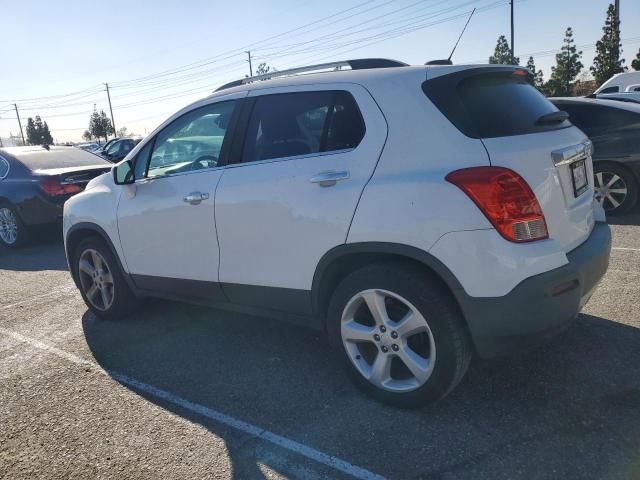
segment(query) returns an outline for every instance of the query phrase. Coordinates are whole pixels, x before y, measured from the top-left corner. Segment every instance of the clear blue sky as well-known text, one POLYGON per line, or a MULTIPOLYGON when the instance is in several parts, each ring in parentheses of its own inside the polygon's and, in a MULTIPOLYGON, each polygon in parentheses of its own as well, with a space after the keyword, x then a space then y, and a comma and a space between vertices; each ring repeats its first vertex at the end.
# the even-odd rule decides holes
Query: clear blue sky
MULTIPOLYGON (((113 1, 92 2, 71 0, 63 2, 35 0, 5 4, 2 8, 0 98, 0 137, 19 130, 10 104, 17 101, 23 120, 39 113, 48 123, 56 141, 79 140, 95 103, 98 109, 108 109, 102 83, 110 82, 116 124, 142 135, 182 106, 205 95, 220 84, 248 74, 245 50, 250 48, 255 57, 254 68, 262 60, 279 69, 324 61, 362 57, 387 57, 415 63, 446 57, 466 19, 463 14, 474 7, 479 7, 454 57, 455 63, 487 61, 500 34, 509 35, 509 9, 507 0, 328 0, 214 1, 208 0, 113 1)), ((583 63, 590 66, 609 0, 516 0, 516 52, 523 64, 530 53, 559 50, 566 26, 573 26, 577 45, 585 45, 583 63)), ((628 65, 640 47, 640 0, 621 0, 622 36, 624 55, 628 65)), ((533 55, 547 78, 555 56, 551 53, 533 55)))

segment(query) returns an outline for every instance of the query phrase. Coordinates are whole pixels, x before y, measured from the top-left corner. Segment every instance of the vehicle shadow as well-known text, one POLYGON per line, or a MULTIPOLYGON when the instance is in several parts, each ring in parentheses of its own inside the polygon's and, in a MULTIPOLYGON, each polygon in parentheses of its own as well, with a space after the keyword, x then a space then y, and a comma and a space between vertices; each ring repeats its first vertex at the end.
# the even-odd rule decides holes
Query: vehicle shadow
MULTIPOLYGON (((351 386, 320 333, 268 319, 166 302, 154 302, 129 320, 103 322, 87 311, 82 320, 85 338, 97 362, 117 380, 121 374, 190 401, 251 423, 390 478, 578 478, 631 478, 640 472, 640 347, 640 329, 582 314, 570 330, 539 350, 509 358, 475 362, 463 384, 441 403, 412 411, 399 410, 374 402, 351 386)), ((297 460, 291 452, 269 445, 248 455, 235 447, 228 448, 235 478, 265 478, 257 463, 263 463, 296 477, 286 466, 297 460)), ((158 405, 202 425, 231 445, 233 440, 228 428, 128 386, 158 405)))
POLYGON ((60 270, 68 270, 63 244, 63 241, 60 229, 47 227, 39 229, 33 232, 33 237, 25 247, 15 248, 16 249, 5 247, 0 245, 0 270, 25 271, 60 270))
POLYGON ((623 214, 612 216, 607 216, 607 222, 612 225, 633 225, 637 226, 640 225, 640 203, 630 211, 623 214))

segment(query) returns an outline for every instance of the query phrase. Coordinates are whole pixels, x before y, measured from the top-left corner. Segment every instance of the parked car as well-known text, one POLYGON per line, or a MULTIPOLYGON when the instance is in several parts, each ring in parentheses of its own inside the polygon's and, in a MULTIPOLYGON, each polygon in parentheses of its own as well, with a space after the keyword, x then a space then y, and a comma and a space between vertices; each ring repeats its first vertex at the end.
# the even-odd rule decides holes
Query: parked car
POLYGON ((598 99, 615 101, 635 103, 640 105, 640 92, 626 92, 624 93, 602 94, 596 94, 590 95, 584 98, 598 98, 598 99))
POLYGON ((569 113, 571 122, 589 136, 594 146, 593 160, 595 177, 594 181, 596 198, 609 214, 616 214, 628 211, 637 204, 640 175, 640 105, 632 103, 572 97, 570 98, 554 98, 550 100, 559 108, 569 113))
POLYGON ((100 145, 100 147, 96 153, 101 154, 103 154, 106 149, 110 147, 113 143, 121 139, 119 138, 121 137, 115 137, 105 142, 107 143, 103 144, 105 145, 100 145))
POLYGON ((93 152, 94 152, 101 148, 100 144, 94 143, 87 143, 83 144, 80 144, 76 145, 76 147, 86 151, 93 152))
POLYGON ((240 80, 183 109, 164 122, 108 174, 92 180, 84 191, 65 204, 64 238, 71 274, 89 309, 100 318, 121 318, 132 312, 139 297, 154 296, 217 305, 300 321, 325 331, 354 383, 383 401, 409 407, 444 397, 463 377, 474 352, 484 357, 523 350, 568 327, 591 295, 608 266, 611 237, 602 209, 593 197, 591 146, 586 136, 528 82, 526 70, 510 66, 410 66, 390 60, 368 59, 308 67, 306 76, 277 71, 268 81, 240 80))
POLYGON ((610 94, 628 92, 640 92, 640 72, 636 71, 632 71, 630 72, 625 72, 614 75, 608 80, 602 84, 599 88, 595 90, 594 94, 610 94))
POLYGON ((106 144, 102 151, 98 153, 108 161, 115 163, 121 160, 140 142, 142 138, 120 138, 106 144))
POLYGON ((82 191, 87 183, 96 176, 109 171, 111 164, 84 150, 71 147, 50 147, 32 146, 24 147, 0 148, 0 243, 6 246, 14 247, 24 244, 29 238, 32 227, 54 223, 62 218, 63 203, 73 195, 82 191))

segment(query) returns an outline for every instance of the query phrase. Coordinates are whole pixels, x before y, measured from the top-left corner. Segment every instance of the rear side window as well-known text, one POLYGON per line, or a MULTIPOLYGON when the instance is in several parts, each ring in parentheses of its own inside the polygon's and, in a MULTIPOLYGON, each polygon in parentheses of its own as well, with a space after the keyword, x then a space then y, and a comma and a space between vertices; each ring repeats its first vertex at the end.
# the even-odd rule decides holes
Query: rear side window
POLYGON ((510 136, 534 133, 564 128, 571 125, 569 121, 539 123, 540 118, 557 110, 555 106, 527 81, 527 77, 510 70, 497 72, 472 70, 441 76, 423 83, 423 91, 442 113, 464 134, 473 138, 489 138, 510 136))
POLYGON ((301 92, 261 96, 256 99, 248 125, 242 161, 247 162, 288 157, 355 148, 363 138, 365 130, 364 122, 354 99, 347 91, 324 91, 322 92, 301 92))
POLYGON ((599 92, 597 93, 601 94, 618 93, 619 91, 619 87, 617 86, 613 86, 615 87, 610 87, 606 88, 599 92))

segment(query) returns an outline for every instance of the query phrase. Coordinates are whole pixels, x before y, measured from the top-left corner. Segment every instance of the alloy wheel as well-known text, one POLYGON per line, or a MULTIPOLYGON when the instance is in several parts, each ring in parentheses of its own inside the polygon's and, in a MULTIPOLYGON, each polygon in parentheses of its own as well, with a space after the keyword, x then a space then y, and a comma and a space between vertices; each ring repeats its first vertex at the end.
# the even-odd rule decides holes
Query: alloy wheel
POLYGON ((436 349, 433 335, 425 318, 410 302, 399 295, 386 290, 372 289, 360 292, 351 298, 344 309, 341 320, 341 336, 344 347, 351 361, 361 375, 378 388, 393 392, 408 392, 416 389, 425 384, 432 374, 436 358, 436 349))
POLYGON ((112 272, 104 258, 97 250, 91 249, 87 249, 81 254, 78 264, 78 269, 81 286, 86 297, 93 307, 101 311, 105 311, 109 309, 113 303, 114 297, 114 282, 112 272))
POLYGON ((611 211, 616 209, 625 202, 628 192, 628 188, 623 178, 613 172, 604 171, 596 173, 594 177, 595 189, 594 193, 596 198, 602 207, 607 211, 611 211))
POLYGON ((0 237, 4 243, 10 245, 14 244, 17 240, 18 232, 18 227, 17 220, 14 213, 8 208, 4 207, 0 209, 0 237))

